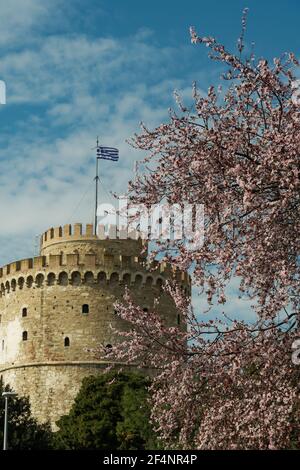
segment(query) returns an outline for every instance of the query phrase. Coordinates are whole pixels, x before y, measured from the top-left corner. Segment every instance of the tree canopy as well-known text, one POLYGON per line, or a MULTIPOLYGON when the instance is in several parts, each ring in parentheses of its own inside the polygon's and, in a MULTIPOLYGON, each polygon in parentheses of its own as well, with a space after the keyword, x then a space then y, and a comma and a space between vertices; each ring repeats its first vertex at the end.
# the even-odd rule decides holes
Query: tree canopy
POLYGON ((139 374, 130 372, 124 373, 112 371, 99 376, 92 376, 84 379, 80 390, 68 415, 62 417, 57 423, 59 430, 55 435, 55 448, 60 449, 124 449, 128 450, 152 448, 156 445, 154 433, 150 424, 150 412, 147 400, 149 396, 147 389, 150 383, 149 379, 139 374))

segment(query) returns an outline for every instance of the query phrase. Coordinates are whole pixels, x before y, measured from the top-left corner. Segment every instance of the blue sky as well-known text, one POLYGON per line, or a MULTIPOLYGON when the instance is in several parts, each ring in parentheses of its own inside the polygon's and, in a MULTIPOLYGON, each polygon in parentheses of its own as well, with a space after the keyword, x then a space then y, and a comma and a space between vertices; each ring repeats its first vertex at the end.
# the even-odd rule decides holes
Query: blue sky
POLYGON ((299 56, 299 37, 300 4, 297 0, 281 1, 235 0, 210 2, 199 0, 152 0, 148 2, 133 0, 0 0, 0 79, 7 83, 7 105, 0 105, 0 266, 15 259, 33 256, 35 248, 35 237, 51 226, 79 221, 91 223, 93 215, 93 190, 94 156, 92 149, 98 134, 103 143, 120 148, 120 160, 118 164, 103 162, 101 170, 105 186, 110 190, 122 192, 132 175, 133 161, 144 156, 132 149, 125 141, 138 129, 140 120, 152 127, 167 119, 169 106, 175 106, 172 91, 177 88, 187 100, 191 96, 191 81, 196 80, 200 89, 205 91, 209 85, 219 83, 220 66, 208 60, 206 48, 191 45, 188 30, 194 24, 199 34, 215 36, 233 49, 240 31, 241 10, 246 6, 250 7, 246 41, 250 44, 254 40, 256 55, 271 58, 291 49, 299 56))

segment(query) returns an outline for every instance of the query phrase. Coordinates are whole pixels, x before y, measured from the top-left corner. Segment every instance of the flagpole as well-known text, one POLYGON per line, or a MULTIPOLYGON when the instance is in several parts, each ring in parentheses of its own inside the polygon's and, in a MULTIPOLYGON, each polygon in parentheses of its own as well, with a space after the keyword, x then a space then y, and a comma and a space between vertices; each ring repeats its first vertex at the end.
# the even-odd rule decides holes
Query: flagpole
MULTIPOLYGON (((98 197, 98 184, 99 180, 98 169, 98 155, 96 155, 96 175, 95 179, 96 183, 95 196, 95 210, 94 229, 94 234, 97 235, 97 215, 98 197)), ((98 147, 98 137, 97 139, 97 149, 98 147)))
POLYGON ((118 161, 119 156, 118 153, 118 149, 109 147, 99 147, 99 141, 97 136, 97 143, 96 150, 97 148, 96 165, 96 173, 95 180, 96 184, 95 193, 95 207, 94 234, 97 235, 97 218, 98 196, 98 188, 100 180, 99 177, 99 169, 98 160, 100 159, 104 159, 112 161, 118 161))

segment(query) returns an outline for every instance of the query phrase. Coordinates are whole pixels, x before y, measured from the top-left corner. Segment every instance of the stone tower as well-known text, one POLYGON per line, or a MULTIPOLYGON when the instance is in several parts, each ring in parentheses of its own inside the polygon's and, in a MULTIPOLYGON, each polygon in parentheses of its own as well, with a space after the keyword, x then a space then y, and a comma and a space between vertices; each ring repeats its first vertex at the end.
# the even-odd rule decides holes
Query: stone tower
POLYGON ((41 422, 49 420, 53 425, 60 416, 68 412, 84 377, 101 373, 107 362, 96 360, 85 349, 101 344, 108 347, 116 341, 110 326, 125 330, 128 325, 115 314, 113 303, 122 297, 125 285, 129 286, 136 302, 145 309, 151 309, 155 298, 160 297, 158 311, 169 325, 180 324, 180 318, 170 297, 161 290, 161 285, 166 279, 175 277, 186 293, 190 296, 190 279, 186 272, 175 272, 165 263, 157 263, 150 268, 145 265, 146 255, 142 251, 146 242, 139 238, 137 233, 116 232, 116 228, 112 226, 108 238, 104 232, 104 227, 100 227, 98 236, 93 235, 93 225, 87 225, 83 233, 81 223, 50 229, 41 236, 40 256, 11 263, 0 269, 0 377, 21 395, 30 397, 33 415, 41 422))

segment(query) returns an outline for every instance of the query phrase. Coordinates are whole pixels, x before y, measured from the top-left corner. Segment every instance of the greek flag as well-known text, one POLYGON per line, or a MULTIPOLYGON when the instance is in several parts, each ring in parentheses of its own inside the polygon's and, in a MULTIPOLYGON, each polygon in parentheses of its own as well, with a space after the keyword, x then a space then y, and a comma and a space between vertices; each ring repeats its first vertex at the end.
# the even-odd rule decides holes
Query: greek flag
POLYGON ((114 161, 118 161, 119 157, 119 153, 118 149, 109 147, 99 146, 97 148, 97 158, 102 159, 104 159, 114 161))

